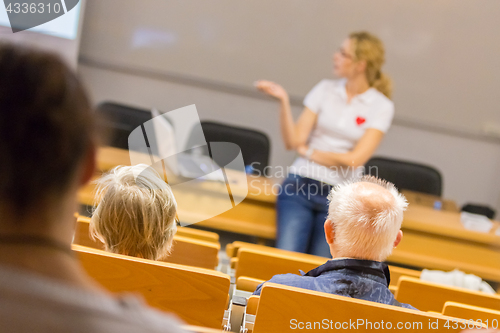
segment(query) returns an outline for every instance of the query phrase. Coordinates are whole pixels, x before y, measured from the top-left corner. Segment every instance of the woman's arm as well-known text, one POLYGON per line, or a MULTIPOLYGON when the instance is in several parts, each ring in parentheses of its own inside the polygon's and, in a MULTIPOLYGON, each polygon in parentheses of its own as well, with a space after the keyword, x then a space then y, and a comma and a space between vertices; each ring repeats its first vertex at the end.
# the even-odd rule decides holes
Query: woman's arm
POLYGON ((316 123, 318 115, 306 107, 303 111, 296 123, 293 122, 293 118, 288 104, 288 110, 286 110, 286 106, 281 105, 280 119, 281 117, 281 131, 283 139, 284 140, 286 149, 291 150, 296 150, 298 147, 306 144, 310 134, 316 123))
MULTIPOLYGON (((377 148, 383 139, 384 133, 377 129, 369 128, 358 142, 353 150, 347 153, 335 153, 318 150, 313 150, 310 155, 309 159, 316 163, 329 167, 338 166, 351 166, 355 168, 365 165, 377 148)), ((306 156, 309 149, 307 146, 300 146, 297 150, 302 156, 306 156)))
POLYGON ((280 85, 269 81, 258 81, 256 85, 258 89, 271 96, 277 98, 280 102, 280 117, 281 131, 285 146, 289 150, 298 148, 298 147, 306 144, 310 134, 317 121, 317 114, 306 107, 295 124, 292 116, 288 94, 280 85))

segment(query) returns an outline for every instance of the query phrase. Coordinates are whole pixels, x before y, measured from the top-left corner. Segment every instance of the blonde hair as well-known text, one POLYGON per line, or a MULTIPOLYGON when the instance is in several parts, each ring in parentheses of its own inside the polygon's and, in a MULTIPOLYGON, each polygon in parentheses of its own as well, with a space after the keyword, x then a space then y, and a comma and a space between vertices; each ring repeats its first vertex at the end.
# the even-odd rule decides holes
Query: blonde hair
POLYGON ((356 59, 366 61, 366 77, 370 86, 375 88, 389 98, 391 98, 392 92, 392 81, 386 74, 382 73, 381 68, 385 61, 385 52, 383 44, 379 38, 367 32, 354 32, 349 35, 349 37, 353 42, 355 55, 356 59))
POLYGON ((336 249, 338 257, 348 257, 361 259, 383 261, 391 254, 394 242, 401 227, 404 211, 408 204, 404 196, 400 194, 392 183, 370 176, 366 176, 334 187, 329 195, 329 219, 333 226, 336 249))
POLYGON ((90 229, 91 235, 104 243, 107 251, 115 253, 139 257, 147 259, 156 260, 164 258, 168 255, 171 248, 173 237, 177 229, 175 220, 177 205, 170 186, 163 181, 154 169, 145 165, 135 166, 118 166, 102 177, 97 182, 97 191, 95 197, 96 206, 91 220, 90 229))

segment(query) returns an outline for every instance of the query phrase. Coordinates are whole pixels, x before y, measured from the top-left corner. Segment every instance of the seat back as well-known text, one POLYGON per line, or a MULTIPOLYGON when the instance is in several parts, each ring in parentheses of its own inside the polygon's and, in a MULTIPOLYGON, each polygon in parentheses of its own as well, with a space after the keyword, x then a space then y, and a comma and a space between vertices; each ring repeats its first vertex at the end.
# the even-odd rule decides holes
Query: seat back
POLYGON ((219 244, 219 236, 217 233, 203 230, 196 229, 189 227, 178 227, 177 230, 176 235, 187 237, 204 241, 211 242, 219 244))
MULTIPOLYGON (((152 119, 152 116, 150 110, 128 106, 113 102, 103 102, 96 107, 96 113, 98 117, 100 127, 100 131, 104 132, 104 136, 106 145, 123 149, 128 149, 128 138, 131 132, 139 126, 152 119)), ((148 135, 149 140, 155 140, 155 135, 148 135)), ((150 147, 158 147, 152 141, 150 147)), ((155 130, 152 128, 147 130, 150 132, 155 130)), ((157 151, 153 151, 152 154, 157 154, 157 151)))
MULTIPOLYGON (((236 278, 241 276, 246 277, 263 280, 268 280, 276 274, 299 273, 299 269, 306 272, 326 262, 329 258, 283 250, 256 244, 246 243, 237 241, 230 244, 226 247, 226 252, 230 257, 236 252, 237 258, 235 269, 235 274, 236 278)), ((391 277, 391 285, 395 286, 401 276, 405 276, 420 277, 421 271, 393 266, 389 266, 391 277)))
POLYGON ((411 277, 420 278, 421 272, 422 271, 394 266, 389 266, 391 281, 391 285, 392 285, 396 286, 399 280, 402 276, 407 276, 411 277))
POLYGON ((185 325, 181 328, 187 332, 196 333, 222 333, 224 332, 220 329, 210 328, 206 327, 196 326, 185 325))
POLYGON ((395 297, 399 302, 410 304, 420 310, 425 311, 433 311, 441 313, 444 306, 447 301, 451 301, 461 303, 487 308, 496 309, 500 308, 500 295, 492 295, 476 291, 472 291, 467 289, 454 287, 420 280, 413 277, 400 277, 395 297))
POLYGON ((260 284, 266 281, 265 280, 252 278, 250 277, 243 276, 239 276, 236 281, 236 289, 239 290, 253 293, 257 288, 259 284, 260 284))
MULTIPOLYGON (((245 166, 252 165, 260 174, 264 174, 265 168, 269 165, 270 145, 270 141, 267 135, 262 132, 255 130, 216 122, 206 121, 202 121, 201 126, 206 140, 196 137, 202 133, 198 130, 193 130, 186 145, 186 149, 190 149, 199 142, 228 142, 236 144, 241 150, 245 166)), ((234 149, 227 149, 224 155, 217 156, 213 156, 215 162, 221 166, 226 166, 236 157, 239 151, 235 146, 234 149)))
POLYGON ((487 327, 500 328, 500 311, 497 310, 480 307, 454 302, 446 302, 443 309, 443 314, 449 316, 470 320, 470 319, 478 321, 480 320, 484 323, 488 323, 487 327))
POLYGON ((197 326, 183 325, 182 328, 184 330, 187 332, 196 333, 221 333, 224 332, 220 329, 216 329, 204 327, 197 326))
POLYGON ((215 269, 218 265, 219 260, 218 255, 220 248, 220 243, 209 242, 178 235, 174 235, 173 242, 173 248, 171 254, 163 261, 174 263, 199 267, 211 269, 215 269))
POLYGON ((445 328, 446 320, 456 320, 456 318, 446 317, 440 314, 434 314, 388 305, 292 287, 269 283, 263 287, 258 306, 253 333, 280 332, 291 332, 299 330, 317 331, 326 330, 339 330, 374 331, 395 329, 399 327, 402 331, 409 332, 436 331, 461 331, 460 327, 454 328, 451 324, 449 330, 445 328), (432 330, 434 326, 438 330, 432 330))
POLYGON ((236 279, 241 276, 244 276, 264 280, 268 280, 276 274, 283 274, 290 273, 299 274, 299 269, 305 272, 325 263, 328 259, 311 255, 307 259, 304 254, 302 257, 298 257, 292 254, 286 254, 269 252, 258 249, 246 248, 240 248, 238 252, 238 261, 236 265, 235 275, 236 279))
POLYGON ((307 260, 312 258, 313 259, 322 258, 327 259, 329 258, 307 254, 291 251, 280 249, 273 247, 257 244, 239 241, 235 241, 226 245, 226 253, 229 258, 237 257, 240 248, 253 249, 259 250, 267 252, 288 255, 292 255, 296 257, 303 258, 307 260))
MULTIPOLYGON (((219 236, 217 233, 203 230, 196 229, 189 227, 177 227, 176 235, 182 236, 209 242, 218 243, 219 245, 219 236)), ((91 219, 91 218, 85 216, 77 215, 77 222, 83 222, 89 224, 91 219)), ((75 232, 75 236, 81 234, 81 236, 88 237, 88 232, 84 232, 83 234, 79 231, 75 232)), ((88 225, 86 226, 81 226, 84 228, 88 231, 88 225)), ((87 246, 87 245, 76 243, 82 245, 87 246)), ((86 231, 83 228, 82 231, 86 231)))
POLYGON ((230 284, 230 276, 216 271, 162 262, 109 253, 104 251, 75 245, 72 246, 84 268, 91 277, 111 292, 131 292, 141 294, 148 304, 160 310, 174 313, 187 323, 193 325, 215 328, 221 328, 225 308, 228 296, 230 284))
MULTIPOLYGON (((173 263, 198 267, 212 269, 216 268, 219 260, 218 255, 220 248, 219 242, 207 241, 189 237, 192 233, 189 231, 184 232, 184 229, 192 229, 180 226, 176 235, 174 234, 172 251, 168 257, 162 261, 173 263)), ((104 245, 100 240, 90 237, 89 229, 90 219, 85 217, 79 217, 77 221, 73 243, 74 244, 85 246, 97 249, 104 250, 104 245)))
POLYGON ((391 159, 388 158, 374 157, 367 162, 365 166, 365 173, 384 179, 395 184, 396 187, 400 190, 405 189, 418 192, 426 193, 438 196, 441 196, 442 192, 442 177, 440 172, 436 169, 432 167, 416 163, 391 159))
POLYGON ((79 245, 92 248, 101 250, 105 250, 104 244, 98 239, 93 239, 90 235, 89 229, 90 227, 90 218, 82 216, 78 216, 75 227, 75 231, 73 240, 73 244, 79 245))

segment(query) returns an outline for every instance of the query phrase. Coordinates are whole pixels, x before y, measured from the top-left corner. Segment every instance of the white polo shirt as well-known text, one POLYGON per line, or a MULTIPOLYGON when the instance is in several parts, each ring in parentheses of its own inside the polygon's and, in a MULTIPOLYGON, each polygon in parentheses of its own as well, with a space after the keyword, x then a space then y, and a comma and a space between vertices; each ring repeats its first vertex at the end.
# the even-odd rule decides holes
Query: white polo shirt
MULTIPOLYGON (((304 100, 304 105, 318 115, 317 122, 310 135, 308 145, 313 149, 338 153, 346 153, 352 150, 368 128, 375 128, 385 133, 391 125, 394 113, 394 103, 375 88, 370 88, 365 92, 354 97, 347 104, 347 95, 345 87, 346 80, 325 80, 319 82, 307 95, 304 100)), ((354 169, 353 167, 327 167, 317 164, 302 157, 298 157, 290 168, 290 173, 317 180, 333 185, 340 184, 348 179, 359 175, 363 168, 354 169)))

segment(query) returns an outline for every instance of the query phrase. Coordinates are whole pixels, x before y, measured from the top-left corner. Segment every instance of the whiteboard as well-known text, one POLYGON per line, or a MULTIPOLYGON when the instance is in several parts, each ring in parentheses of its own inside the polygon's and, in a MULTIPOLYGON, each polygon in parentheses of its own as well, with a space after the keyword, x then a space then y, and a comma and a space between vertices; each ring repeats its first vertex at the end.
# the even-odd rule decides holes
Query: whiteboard
POLYGON ((293 97, 302 98, 322 78, 332 78, 332 55, 350 31, 367 30, 379 36, 385 42, 387 62, 383 70, 394 79, 394 100, 396 107, 396 119, 478 134, 500 131, 500 95, 497 91, 500 86, 500 38, 498 20, 500 16, 500 1, 495 0, 272 0, 235 1, 231 0, 89 0, 82 38, 81 58, 106 64, 179 76, 210 83, 229 85, 238 89, 253 91, 253 82, 258 79, 273 80, 283 85, 293 97))
POLYGON ((75 70, 77 65, 80 41, 82 22, 86 0, 82 0, 68 11, 65 4, 62 9, 65 14, 45 23, 26 30, 13 33, 6 9, 5 4, 0 4, 0 42, 7 42, 20 44, 56 53, 70 66, 75 70))

